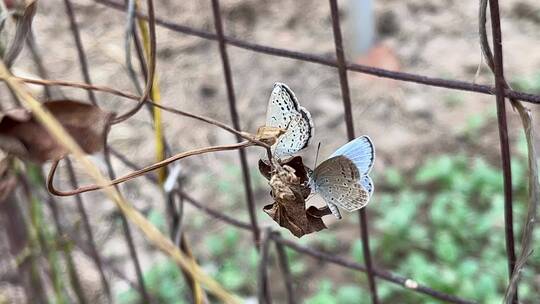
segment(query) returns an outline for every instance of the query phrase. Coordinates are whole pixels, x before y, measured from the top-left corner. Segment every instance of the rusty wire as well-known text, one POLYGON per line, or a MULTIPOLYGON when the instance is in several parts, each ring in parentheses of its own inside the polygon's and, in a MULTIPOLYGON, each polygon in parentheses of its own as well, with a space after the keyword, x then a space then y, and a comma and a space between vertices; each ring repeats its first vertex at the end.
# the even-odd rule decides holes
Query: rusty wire
MULTIPOLYGON (((505 221, 508 261, 511 272, 515 258, 512 224, 512 209, 510 159, 505 107, 505 97, 540 105, 540 95, 531 94, 510 89, 505 84, 504 80, 498 0, 490 0, 494 53, 495 86, 481 85, 465 81, 444 79, 371 67, 347 62, 343 53, 343 45, 337 4, 337 0, 329 0, 335 44, 335 58, 271 47, 227 36, 223 30, 219 0, 211 0, 216 33, 197 29, 163 19, 153 15, 152 1, 148 1, 149 16, 137 11, 136 16, 147 20, 151 23, 176 32, 199 37, 203 39, 217 41, 219 48, 232 122, 235 130, 240 130, 240 123, 236 107, 233 78, 227 52, 227 46, 232 46, 264 54, 320 64, 336 68, 339 75, 348 139, 354 139, 354 126, 347 75, 348 71, 362 73, 380 77, 442 88, 487 94, 496 96, 504 181, 505 205, 505 221)), ((283 246, 314 258, 347 268, 367 273, 372 303, 378 303, 375 277, 404 287, 409 290, 427 295, 451 303, 474 303, 476 302, 438 291, 418 283, 413 280, 393 273, 376 266, 372 260, 369 245, 368 225, 366 212, 363 208, 360 212, 360 228, 366 266, 297 243, 283 238, 273 231, 265 231, 259 276, 262 283, 259 292, 263 300, 269 302, 269 283, 266 278, 268 252, 270 242, 274 242, 277 247, 278 258, 286 286, 288 303, 295 303, 293 283, 288 268, 288 263, 283 246)), ((245 152, 240 148, 239 156, 243 174, 247 206, 250 216, 250 223, 245 223, 219 211, 215 210, 200 202, 181 190, 175 188, 175 193, 203 212, 228 224, 252 232, 256 247, 260 245, 261 232, 257 222, 255 207, 245 152)), ((148 91, 152 84, 155 62, 150 62, 149 67, 146 90, 140 98, 137 107, 129 111, 130 116, 139 110, 141 105, 148 101, 148 91)), ((85 63, 86 59, 84 52, 79 52, 80 61, 89 95, 97 87, 90 85, 90 75, 85 63)), ((118 10, 125 10, 125 4, 109 0, 93 0, 96 2, 118 10)), ((110 148, 111 153, 131 168, 139 169, 123 155, 110 148)), ((70 19, 73 32, 79 32, 74 21, 70 19)), ((154 176, 145 175, 151 182, 157 182, 154 176)), ((152 45, 155 49, 155 38, 152 45)), ((151 32, 154 39, 156 34, 151 32)), ((237 133, 238 143, 240 138, 237 133)))
MULTIPOLYGON (((494 55, 493 58, 493 70, 495 79, 497 115, 503 173, 504 202, 505 236, 509 275, 511 280, 516 262, 515 243, 514 239, 513 220, 512 186, 511 167, 511 161, 506 114, 504 90, 507 86, 504 73, 501 26, 498 0, 489 0, 491 19, 494 55)), ((512 299, 512 304, 518 304, 518 293, 517 289, 512 299)))
MULTIPOLYGON (((457 80, 452 80, 410 73, 394 71, 357 64, 350 62, 346 62, 347 70, 360 73, 407 82, 422 84, 435 87, 473 92, 490 95, 495 95, 496 87, 457 80)), ((320 64, 332 67, 337 67, 337 62, 335 58, 322 56, 315 54, 295 51, 263 45, 224 35, 224 39, 226 44, 260 53, 320 64)), ((207 31, 198 29, 156 17, 155 19, 156 25, 166 28, 172 31, 198 37, 209 40, 218 40, 218 36, 214 33, 207 31)), ((505 97, 536 104, 540 104, 540 95, 532 94, 505 88, 504 93, 505 97)), ((93 0, 96 2, 118 10, 124 10, 125 6, 123 4, 110 0, 93 0)), ((147 15, 140 13, 136 14, 141 18, 148 19, 147 15)))
MULTIPOLYGON (((417 283, 412 279, 396 274, 381 268, 374 268, 374 275, 382 279, 405 287, 411 290, 428 295, 434 298, 443 300, 450 303, 469 304, 476 302, 464 299, 457 296, 447 294, 417 283), (416 283, 411 286, 411 282, 416 283)), ((366 266, 352 261, 299 244, 296 242, 283 238, 274 232, 268 237, 276 242, 276 247, 278 243, 300 253, 308 255, 320 260, 334 264, 357 271, 366 272, 366 266)), ((248 231, 252 230, 252 226, 248 223, 238 220, 232 216, 226 214, 207 206, 208 205, 193 198, 187 193, 179 189, 175 189, 176 195, 182 195, 188 203, 208 215, 234 227, 248 231)), ((111 149, 111 154, 118 158, 122 163, 131 169, 138 170, 139 168, 135 163, 114 149, 111 149)), ((147 180, 154 184, 158 184, 157 177, 150 175, 143 175, 147 180)), ((284 271, 284 282, 291 282, 289 286, 291 295, 293 291, 292 280, 286 277, 289 275, 284 271)))
MULTIPOLYGON (((332 20, 332 24, 337 62, 341 90, 344 110, 344 116, 346 125, 348 140, 353 140, 356 138, 354 128, 354 123, 353 119, 350 92, 348 81, 345 57, 339 18, 339 14, 337 0, 329 0, 332 20)), ((359 217, 361 240, 363 256, 366 263, 366 270, 371 299, 373 304, 379 304, 375 278, 373 270, 373 264, 369 242, 368 220, 366 208, 361 208, 358 213, 359 217)))
MULTIPOLYGON (((235 129, 240 130, 240 123, 237 108, 231 69, 226 48, 226 42, 224 36, 223 27, 219 3, 219 0, 212 0, 212 8, 215 28, 217 35, 220 55, 223 67, 223 72, 225 80, 231 118, 235 129)), ((253 237, 257 249, 259 245, 259 234, 260 230, 258 226, 255 208, 255 205, 248 164, 246 154, 244 149, 239 149, 239 155, 243 177, 243 181, 245 190, 246 201, 253 230, 253 237)), ((241 138, 237 135, 237 141, 240 142, 241 138)))
MULTIPOLYGON (((141 292, 142 299, 149 304, 150 298, 145 285, 140 261, 129 224, 124 214, 120 212, 119 215, 122 225, 122 233, 127 244, 130 258, 134 268, 141 292)), ((79 28, 76 19, 71 0, 64 0, 67 15, 70 23, 70 27, 75 43, 82 74, 85 82, 91 85, 90 71, 86 54, 82 41, 79 28)), ((105 162, 109 176, 113 180, 115 177, 114 170, 110 161, 109 149, 105 138, 104 151, 104 156, 105 162)), ((87 90, 89 98, 92 104, 97 105, 97 101, 93 90, 87 90)), ((148 0, 149 12, 149 17, 153 16, 152 0, 148 0)), ((71 167, 70 179, 77 180, 72 168, 71 167)), ((100 269, 103 283, 107 281, 103 276, 103 269, 100 269)), ((87 234, 90 235, 90 227, 86 227, 87 234)), ((109 300, 111 300, 111 294, 109 289, 108 292, 109 300)), ((99 256, 96 249, 94 248, 96 256, 99 256)), ((89 225, 87 217, 85 225, 89 225)), ((152 24, 150 19, 149 23, 152 24)))

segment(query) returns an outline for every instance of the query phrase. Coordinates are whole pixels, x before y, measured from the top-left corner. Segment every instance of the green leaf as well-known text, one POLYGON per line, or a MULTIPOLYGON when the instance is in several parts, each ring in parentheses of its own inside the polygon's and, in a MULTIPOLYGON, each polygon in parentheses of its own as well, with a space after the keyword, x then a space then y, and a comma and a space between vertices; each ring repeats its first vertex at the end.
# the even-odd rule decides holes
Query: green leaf
POLYGON ((449 232, 442 232, 436 235, 435 242, 435 252, 438 258, 443 261, 450 263, 457 263, 459 256, 459 249, 455 241, 449 232))
POLYGON ((428 160, 418 171, 415 178, 417 182, 425 183, 446 178, 452 172, 453 168, 453 161, 450 157, 445 155, 435 159, 428 160))
MULTIPOLYGON (((477 292, 477 298, 484 300, 488 300, 487 299, 495 296, 497 288, 496 287, 496 283, 493 277, 493 276, 486 274, 482 274, 478 279, 475 284, 477 292)), ((484 302, 487 303, 489 302, 484 302)))

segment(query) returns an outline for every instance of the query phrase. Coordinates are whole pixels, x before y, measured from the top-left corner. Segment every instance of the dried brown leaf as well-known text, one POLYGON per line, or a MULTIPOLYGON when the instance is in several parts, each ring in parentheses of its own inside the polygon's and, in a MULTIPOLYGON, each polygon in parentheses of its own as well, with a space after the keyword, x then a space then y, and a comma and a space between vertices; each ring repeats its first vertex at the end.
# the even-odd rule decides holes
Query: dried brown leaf
POLYGON ((277 141, 278 138, 286 132, 286 130, 281 128, 275 127, 263 126, 258 128, 255 138, 256 139, 270 145, 274 145, 277 141))
MULTIPOLYGON (((34 161, 42 162, 63 157, 66 153, 63 145, 57 142, 27 110, 21 109, 15 109, 0 114, 0 148, 11 154, 34 161)), ((68 100, 50 101, 43 104, 77 142, 86 153, 93 153, 101 150, 112 119, 114 114, 102 111, 96 106, 68 100)))
POLYGON ((327 228, 321 218, 323 215, 330 214, 324 212, 324 208, 319 210, 315 207, 311 207, 306 210, 306 204, 305 200, 310 194, 310 188, 307 184, 308 178, 307 171, 302 161, 302 157, 294 157, 276 166, 275 170, 272 171, 271 166, 262 161, 259 161, 259 169, 262 175, 268 179, 272 189, 271 194, 274 199, 274 203, 264 206, 263 211, 265 212, 281 226, 287 229, 294 235, 298 237, 327 228))

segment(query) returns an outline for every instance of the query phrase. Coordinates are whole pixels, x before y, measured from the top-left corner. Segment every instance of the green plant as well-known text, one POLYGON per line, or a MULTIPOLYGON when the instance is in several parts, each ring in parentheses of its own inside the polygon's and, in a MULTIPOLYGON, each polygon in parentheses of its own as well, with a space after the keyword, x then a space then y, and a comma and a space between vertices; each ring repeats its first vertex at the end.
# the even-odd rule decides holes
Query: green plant
POLYGON ((540 93, 540 73, 536 73, 532 75, 530 75, 518 77, 513 81, 512 80, 511 85, 514 89, 528 92, 529 93, 536 94, 540 93))
MULTIPOLYGON (((372 246, 378 263, 436 289, 476 300, 482 303, 500 302, 507 282, 507 267, 504 234, 504 202, 502 192, 502 171, 480 158, 472 158, 462 154, 440 156, 427 160, 416 172, 413 179, 405 180, 395 169, 385 174, 382 182, 391 186, 392 191, 377 194, 370 208, 378 214, 373 225, 376 231, 372 246)), ((526 160, 520 155, 513 160, 514 209, 516 234, 521 231, 527 193, 526 160)), ((418 302, 418 295, 395 288, 386 290, 380 295, 385 302, 418 302)), ((520 288, 520 299, 526 303, 533 300, 534 280, 524 280, 520 288)), ((540 255, 534 253, 529 264, 529 275, 540 272, 540 255)), ((359 262, 363 262, 361 245, 359 241, 352 245, 352 255, 359 262)), ((422 303, 428 303, 429 297, 420 296, 422 303)))
MULTIPOLYGON (((156 300, 157 303, 174 304, 178 304, 187 303, 184 298, 187 290, 180 271, 177 265, 171 260, 167 259, 153 264, 151 268, 144 273, 144 280, 147 288, 152 297, 156 300)), ((133 304, 141 302, 138 291, 131 289, 118 293, 117 296, 117 302, 123 304, 133 304)))
POLYGON ((320 282, 316 293, 305 301, 306 304, 355 304, 370 303, 370 299, 368 291, 354 285, 345 285, 335 288, 333 283, 328 280, 324 280, 320 282))
POLYGON ((208 236, 205 240, 205 245, 209 255, 207 264, 211 265, 210 272, 224 287, 236 293, 250 295, 256 291, 256 271, 258 264, 259 256, 256 250, 252 247, 243 244, 244 240, 251 242, 251 238, 246 239, 241 236, 237 229, 229 227, 219 233, 208 236), (244 250, 239 250, 239 248, 247 248, 244 250))

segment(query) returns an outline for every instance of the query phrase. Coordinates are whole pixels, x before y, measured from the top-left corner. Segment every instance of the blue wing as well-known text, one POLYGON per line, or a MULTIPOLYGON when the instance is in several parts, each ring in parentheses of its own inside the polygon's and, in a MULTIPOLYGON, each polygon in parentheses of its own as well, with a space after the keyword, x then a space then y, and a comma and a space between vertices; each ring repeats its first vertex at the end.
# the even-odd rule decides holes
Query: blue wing
POLYGON ((374 145, 369 137, 364 135, 353 140, 341 147, 332 154, 329 158, 341 155, 345 156, 349 159, 355 164, 359 171, 360 175, 367 175, 373 166, 375 155, 374 145))
POLYGON ((369 194, 371 198, 372 192, 373 194, 374 188, 373 183, 370 177, 366 175, 365 175, 361 178, 360 183, 360 184, 369 194))

